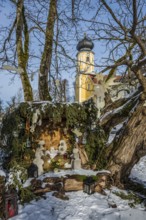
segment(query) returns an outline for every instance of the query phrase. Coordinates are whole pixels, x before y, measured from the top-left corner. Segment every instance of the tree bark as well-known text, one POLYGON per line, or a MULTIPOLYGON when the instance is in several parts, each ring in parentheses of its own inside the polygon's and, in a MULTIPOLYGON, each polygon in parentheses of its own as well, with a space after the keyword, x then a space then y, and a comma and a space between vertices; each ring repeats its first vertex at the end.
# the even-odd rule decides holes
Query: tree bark
POLYGON ((27 71, 27 67, 29 55, 29 36, 27 24, 24 13, 24 1, 22 0, 18 0, 17 7, 17 13, 16 32, 16 46, 18 61, 18 67, 22 84, 24 95, 24 100, 27 101, 32 101, 33 99, 33 94, 31 85, 29 79, 27 71), (24 30, 24 48, 23 46, 22 33, 24 30))
POLYGON ((132 168, 139 160, 142 156, 146 155, 146 108, 143 101, 141 101, 138 106, 136 110, 131 117, 128 122, 126 126, 122 135, 119 140, 112 149, 110 153, 109 161, 108 164, 108 168, 112 173, 116 185, 121 185, 121 183, 125 183, 130 173, 132 168))
POLYGON ((144 97, 143 100, 145 100, 146 98, 146 78, 142 73, 141 68, 137 66, 138 67, 134 67, 133 69, 133 73, 134 72, 138 80, 142 87, 144 96, 142 97, 144 97))
POLYGON ((50 71, 52 55, 53 43, 54 30, 55 22, 57 11, 57 0, 51 0, 50 2, 50 6, 47 23, 45 41, 44 50, 42 56, 40 67, 39 82, 39 95, 41 100, 51 100, 50 94, 49 93, 48 76, 48 75, 50 71))

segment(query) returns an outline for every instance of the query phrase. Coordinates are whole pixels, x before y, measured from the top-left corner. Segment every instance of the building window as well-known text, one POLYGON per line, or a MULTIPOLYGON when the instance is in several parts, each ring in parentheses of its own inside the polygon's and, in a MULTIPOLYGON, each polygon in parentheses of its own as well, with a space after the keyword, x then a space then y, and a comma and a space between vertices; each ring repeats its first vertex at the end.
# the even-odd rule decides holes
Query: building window
POLYGON ((87 63, 88 61, 89 63, 90 59, 87 55, 86 60, 87 63))
POLYGON ((90 62, 90 55, 91 54, 87 53, 86 62, 90 62))
POLYGON ((90 90, 90 84, 87 84, 87 90, 90 90))

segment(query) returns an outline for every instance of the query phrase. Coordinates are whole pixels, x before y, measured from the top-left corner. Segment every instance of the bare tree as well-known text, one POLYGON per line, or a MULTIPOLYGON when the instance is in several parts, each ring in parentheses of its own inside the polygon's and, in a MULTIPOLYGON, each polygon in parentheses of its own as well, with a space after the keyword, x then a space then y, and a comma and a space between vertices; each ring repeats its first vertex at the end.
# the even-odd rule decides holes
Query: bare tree
MULTIPOLYGON (((145 134, 146 130, 144 125, 145 121, 145 115, 146 85, 146 79, 144 69, 146 62, 146 13, 145 15, 146 4, 145 0, 141 0, 137 1, 136 0, 128 1, 130 0, 113 1, 99 0, 95 16, 94 15, 90 29, 94 32, 96 40, 102 40, 106 45, 106 47, 109 53, 107 51, 107 57, 104 61, 102 71, 103 72, 110 71, 109 77, 114 74, 115 70, 121 68, 122 72, 127 75, 127 72, 131 82, 133 73, 135 76, 135 81, 137 78, 142 88, 139 100, 137 95, 134 99, 131 99, 131 103, 136 104, 135 111, 129 119, 127 114, 127 122, 125 125, 125 130, 121 133, 120 138, 117 139, 108 151, 108 157, 107 166, 111 171, 117 184, 122 183, 127 180, 127 178, 134 164, 138 161, 141 156, 146 155, 146 143, 145 134)), ((106 123, 110 126, 115 125, 121 122, 120 114, 118 120, 113 118, 118 116, 116 114, 108 119, 106 123)), ((129 107, 129 111, 131 110, 129 107)))
POLYGON ((31 85, 29 79, 27 69, 29 54, 29 37, 27 21, 25 17, 25 11, 24 2, 25 1, 21 0, 16 1, 10 1, 14 4, 15 10, 15 16, 13 20, 12 19, 11 28, 7 27, 2 29, 4 35, 2 40, 0 41, 4 40, 3 41, 2 47, 0 52, 1 54, 1 58, 0 58, 2 65, 6 63, 7 64, 11 65, 6 67, 6 69, 11 71, 16 70, 18 74, 19 73, 21 80, 24 93, 24 99, 27 101, 32 101, 33 97, 31 85), (12 35, 14 35, 13 39, 12 40, 12 35), (15 35, 13 33, 15 29, 15 35), (8 33, 6 36, 4 34, 8 33), (16 62, 16 58, 17 56, 17 60, 16 62))
POLYGON ((70 100, 69 87, 69 83, 67 79, 63 79, 63 80, 60 78, 59 78, 55 80, 56 79, 52 77, 52 83, 54 86, 50 88, 50 92, 52 99, 52 101, 59 102, 69 102, 70 100))
MULTIPOLYGON (((29 56, 29 35, 27 22, 25 16, 24 0, 18 0, 17 4, 16 5, 17 9, 16 16, 16 50, 17 54, 18 66, 20 70, 20 76, 22 83, 24 94, 25 101, 32 101, 33 99, 33 95, 31 85, 29 80, 27 71, 27 67, 29 56), (23 39, 23 34, 24 36, 24 40, 23 39), (24 44, 23 45, 23 40, 24 42, 24 44)), ((14 23, 15 25, 15 22, 14 23)))
POLYGON ((68 52, 71 50, 65 49, 70 45, 69 41, 74 38, 71 34, 71 30, 72 26, 71 21, 71 2, 62 2, 56 0, 46 1, 38 0, 36 1, 32 0, 31 2, 27 0, 9 0, 12 2, 13 10, 12 14, 9 15, 10 19, 10 26, 4 27, 1 30, 2 35, 0 36, 2 48, 1 47, 0 54, 1 68, 5 68, 7 70, 11 73, 19 74, 21 79, 24 93, 24 98, 27 102, 33 99, 32 89, 31 87, 30 80, 33 80, 35 74, 39 72, 39 89, 39 95, 41 100, 51 100, 49 92, 49 87, 52 87, 54 85, 49 85, 51 76, 56 78, 61 76, 62 71, 75 67, 75 63, 73 59, 68 52), (67 3, 69 7, 66 6, 67 3), (68 14, 68 9, 70 10, 68 14))
POLYGON ((43 100, 51 100, 50 93, 49 95, 48 80, 48 74, 50 71, 52 55, 53 44, 54 30, 55 22, 57 11, 57 0, 51 0, 50 3, 49 13, 48 16, 46 29, 45 38, 45 42, 44 49, 41 60, 39 78, 39 91, 40 99, 43 100))
POLYGON ((146 31, 145 32, 146 24, 146 19, 145 12, 146 4, 144 0, 135 1, 137 0, 130 1, 126 0, 118 1, 112 1, 109 3, 105 0, 99 0, 99 6, 97 10, 97 14, 94 18, 94 20, 91 26, 92 30, 96 35, 97 40, 103 40, 106 44, 107 50, 109 51, 108 56, 106 60, 107 64, 105 69, 101 70, 104 72, 108 70, 116 68, 122 66, 125 70, 129 69, 135 74, 143 88, 143 92, 146 93, 146 79, 143 75, 142 71, 142 67, 146 64, 146 41, 145 37, 146 31), (103 12, 106 17, 103 20, 103 12))

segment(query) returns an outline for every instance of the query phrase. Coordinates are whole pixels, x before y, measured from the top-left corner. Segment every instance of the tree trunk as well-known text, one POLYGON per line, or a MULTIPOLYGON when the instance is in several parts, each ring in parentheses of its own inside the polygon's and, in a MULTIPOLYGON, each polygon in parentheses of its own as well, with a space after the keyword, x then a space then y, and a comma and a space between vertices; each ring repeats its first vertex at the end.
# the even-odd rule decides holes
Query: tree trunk
POLYGON ((122 135, 116 144, 117 145, 113 147, 109 157, 108 168, 112 173, 116 185, 120 185, 122 183, 126 182, 127 179, 130 173, 132 168, 139 160, 142 156, 146 155, 146 107, 144 106, 144 102, 141 101, 138 106, 136 110, 131 117, 128 122, 126 126, 122 135))
POLYGON ((55 21, 56 17, 57 7, 57 0, 51 0, 50 3, 50 7, 48 17, 46 30, 45 43, 44 50, 42 56, 40 67, 39 82, 39 95, 41 100, 51 100, 51 98, 49 92, 48 77, 48 73, 49 75, 50 70, 52 55, 53 42, 54 30, 55 21))
POLYGON ((146 78, 143 74, 141 70, 141 68, 140 70, 137 66, 137 69, 135 66, 135 70, 133 67, 133 70, 136 76, 139 81, 140 85, 141 84, 143 91, 143 100, 145 100, 146 98, 146 78))
POLYGON ((24 100, 27 101, 32 101, 33 99, 33 94, 32 89, 27 72, 27 67, 29 55, 29 36, 27 24, 24 13, 24 9, 23 0, 18 0, 17 7, 17 14, 16 33, 16 45, 18 61, 18 67, 21 80, 24 94, 24 100), (22 38, 22 30, 24 33, 24 45, 23 47, 22 38))

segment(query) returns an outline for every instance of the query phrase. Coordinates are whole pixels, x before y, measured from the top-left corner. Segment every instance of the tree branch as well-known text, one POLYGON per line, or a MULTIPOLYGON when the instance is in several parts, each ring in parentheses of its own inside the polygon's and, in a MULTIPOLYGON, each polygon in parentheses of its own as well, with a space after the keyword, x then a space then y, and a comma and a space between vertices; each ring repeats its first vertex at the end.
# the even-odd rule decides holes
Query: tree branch
POLYGON ((131 33, 134 34, 136 29, 137 23, 137 7, 136 0, 133 0, 133 23, 131 33))
POLYGON ((121 20, 118 20, 114 13, 107 3, 106 2, 105 0, 101 0, 101 1, 106 8, 109 12, 112 17, 122 30, 126 33, 126 29, 122 24, 120 21, 121 20))

